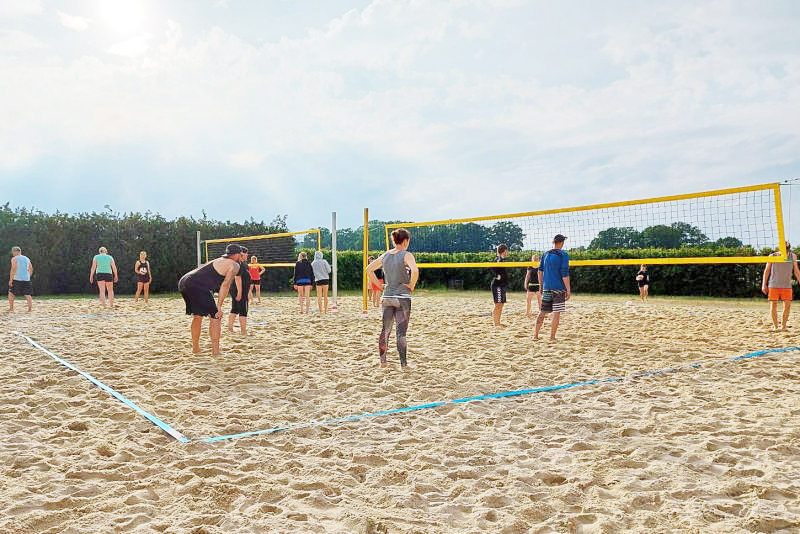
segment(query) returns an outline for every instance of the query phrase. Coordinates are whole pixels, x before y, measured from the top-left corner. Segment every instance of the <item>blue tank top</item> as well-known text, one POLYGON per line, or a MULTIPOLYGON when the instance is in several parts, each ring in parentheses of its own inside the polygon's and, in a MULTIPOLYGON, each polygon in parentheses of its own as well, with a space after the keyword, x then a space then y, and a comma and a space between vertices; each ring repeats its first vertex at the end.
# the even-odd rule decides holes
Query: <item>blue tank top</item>
POLYGON ((30 260, 25 256, 20 254, 20 255, 15 256, 17 261, 17 268, 14 276, 14 280, 21 281, 30 281, 30 277, 29 270, 30 260))

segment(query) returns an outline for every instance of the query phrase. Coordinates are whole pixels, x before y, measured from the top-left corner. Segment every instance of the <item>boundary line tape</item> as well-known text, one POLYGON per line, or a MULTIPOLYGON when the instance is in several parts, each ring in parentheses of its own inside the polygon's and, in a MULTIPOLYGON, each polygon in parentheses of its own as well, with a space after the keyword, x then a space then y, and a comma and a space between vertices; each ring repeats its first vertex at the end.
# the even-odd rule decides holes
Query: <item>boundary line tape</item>
POLYGON ((15 331, 11 332, 18 335, 26 340, 33 346, 37 348, 65 367, 81 375, 93 384, 102 389, 128 406, 157 426, 176 440, 182 443, 187 443, 192 440, 167 424, 157 417, 146 411, 128 399, 123 395, 94 377, 90 374, 79 369, 67 361, 59 357, 39 344, 29 337, 19 332, 15 331))
MULTIPOLYGON (((121 401, 181 443, 196 442, 212 443, 262 435, 267 435, 279 432, 303 429, 355 421, 372 417, 396 415, 454 404, 463 404, 475 401, 506 398, 537 393, 542 393, 595 385, 603 383, 615 383, 627 380, 697 369, 707 364, 695 363, 657 370, 637 372, 627 377, 609 377, 535 388, 493 393, 379 411, 356 414, 302 423, 285 425, 264 429, 200 439, 189 438, 183 434, 129 400, 125 396, 111 388, 88 373, 84 372, 45 348, 29 337, 17 331, 12 331, 65 367, 81 375, 95 385, 121 401)), ((766 349, 730 358, 727 361, 734 362, 761 357, 768 354, 800 351, 800 346, 782 348, 766 349)))
MULTIPOLYGON (((203 442, 210 443, 276 433, 281 431, 296 430, 359 420, 364 418, 399 414, 444 406, 450 404, 459 404, 482 400, 504 398, 594 385, 602 383, 621 382, 627 379, 633 379, 700 368, 703 364, 693 363, 682 366, 635 373, 626 378, 618 377, 611 377, 557 385, 488 394, 424 404, 394 409, 352 415, 304 423, 285 425, 266 429, 213 437, 202 439, 203 442)), ((778 349, 764 350, 730 358, 729 361, 737 361, 764 356, 765 354, 798 351, 800 347, 790 347, 778 349)))

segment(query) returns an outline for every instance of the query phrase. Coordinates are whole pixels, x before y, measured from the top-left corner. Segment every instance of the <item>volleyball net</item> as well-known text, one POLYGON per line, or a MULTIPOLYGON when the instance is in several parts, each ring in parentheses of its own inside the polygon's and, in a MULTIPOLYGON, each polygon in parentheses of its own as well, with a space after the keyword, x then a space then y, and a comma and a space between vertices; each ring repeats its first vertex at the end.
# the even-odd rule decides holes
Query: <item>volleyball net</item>
MULTIPOLYGON (((557 233, 567 236, 566 250, 579 252, 570 265, 700 264, 705 263, 759 263, 785 261, 786 256, 780 184, 766 184, 671 196, 511 214, 436 221, 386 224, 385 235, 387 251, 392 246, 390 234, 393 229, 403 227, 412 232, 412 251, 442 253, 435 261, 417 261, 421 268, 489 267, 496 264, 485 254, 501 243, 506 244, 511 252, 522 251, 540 254, 552 248, 552 240, 557 233), (679 249, 678 257, 659 257, 658 250, 679 249), (764 252, 778 250, 780 255, 768 256, 764 252)), ((533 266, 532 261, 506 261, 503 265, 509 267, 533 266)), ((513 256, 522 258, 522 253, 513 256)))
POLYGON ((311 229, 309 230, 259 235, 205 240, 205 255, 206 261, 223 255, 228 244, 234 243, 246 247, 251 256, 256 256, 258 261, 252 265, 268 268, 273 267, 294 267, 299 250, 310 242, 314 243, 317 251, 321 249, 321 233, 319 229, 311 229), (305 236, 312 239, 301 239, 305 236))

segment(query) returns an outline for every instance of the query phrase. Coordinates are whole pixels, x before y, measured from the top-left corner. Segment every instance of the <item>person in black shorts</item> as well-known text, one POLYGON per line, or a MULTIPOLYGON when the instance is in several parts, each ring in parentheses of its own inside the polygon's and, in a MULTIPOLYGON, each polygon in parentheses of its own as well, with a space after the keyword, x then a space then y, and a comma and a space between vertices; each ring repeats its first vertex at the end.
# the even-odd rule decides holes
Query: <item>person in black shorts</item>
POLYGON ((242 258, 239 271, 234 278, 234 282, 231 286, 232 305, 228 323, 228 331, 233 332, 233 325, 236 318, 238 316, 240 327, 240 333, 246 336, 246 328, 250 291, 251 278, 249 268, 247 261, 248 249, 242 246, 242 258))
POLYGON ((203 317, 210 317, 209 333, 211 341, 213 355, 220 355, 221 309, 234 277, 239 272, 239 262, 242 255, 242 248, 235 244, 229 244, 223 256, 185 274, 178 282, 178 288, 184 299, 186 306, 186 315, 192 315, 191 333, 193 352, 200 353, 199 341, 203 317), (213 295, 214 291, 219 291, 216 304, 213 295))
POLYGON ((137 289, 135 295, 135 302, 138 302, 139 296, 143 290, 145 303, 149 302, 149 288, 152 281, 151 270, 146 251, 141 251, 139 254, 139 259, 135 262, 134 271, 137 277, 137 289))
POLYGON ((646 302, 649 295, 649 289, 650 279, 649 274, 647 269, 647 265, 642 264, 636 276, 636 281, 638 286, 640 297, 642 302, 646 302))
POLYGON ((14 246, 11 250, 12 256, 8 287, 9 312, 14 310, 14 305, 15 297, 24 296, 26 300, 28 313, 32 311, 32 289, 31 276, 33 272, 33 268, 32 263, 28 257, 23 255, 20 247, 14 246))
POLYGON ((313 269, 308 259, 306 252, 300 252, 295 266, 294 275, 294 287, 298 294, 298 298, 301 314, 308 314, 310 306, 310 293, 314 280, 313 269))
MULTIPOLYGON (((495 326, 501 326, 500 321, 503 307, 506 300, 506 289, 508 281, 507 269, 499 267, 492 268, 493 278, 490 287, 493 295, 494 307, 492 315, 495 326)), ((504 243, 497 246, 497 255, 495 259, 496 262, 503 262, 508 254, 508 247, 504 243)))
MULTIPOLYGON (((538 305, 537 309, 541 309, 541 297, 540 286, 538 282, 537 265, 527 268, 524 283, 524 288, 527 293, 526 296, 526 316, 531 316, 531 304, 534 297, 537 299, 538 305)), ((539 264, 539 257, 536 253, 531 256, 531 262, 535 264, 539 264)))

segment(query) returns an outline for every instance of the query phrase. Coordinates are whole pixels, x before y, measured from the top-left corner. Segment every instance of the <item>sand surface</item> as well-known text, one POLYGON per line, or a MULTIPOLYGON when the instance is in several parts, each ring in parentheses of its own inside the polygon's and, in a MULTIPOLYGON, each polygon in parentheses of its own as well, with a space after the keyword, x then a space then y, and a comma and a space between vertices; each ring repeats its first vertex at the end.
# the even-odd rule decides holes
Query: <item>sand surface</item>
POLYGON ((116 311, 102 311, 92 298, 37 301, 34 312, 0 313, 0 533, 164 532, 169 533, 397 533, 694 532, 699 533, 800 532, 800 352, 784 352, 738 361, 729 358, 761 349, 800 346, 800 307, 789 332, 773 333, 764 324, 766 302, 654 299, 647 305, 626 305, 627 297, 574 297, 562 321, 558 342, 533 341, 522 294, 511 294, 501 329, 492 327, 490 294, 486 294, 420 295, 414 301, 409 336, 411 372, 400 372, 392 337, 389 369, 377 368, 378 313, 359 316, 360 298, 344 298, 339 315, 299 316, 293 297, 271 297, 252 307, 248 337, 223 333, 223 356, 191 355, 188 319, 179 298, 155 298, 147 305, 122 298, 116 311), (555 385, 606 377, 624 380, 510 398, 448 404, 437 408, 206 444, 203 438, 498 392, 555 385), (193 440, 183 445, 116 399, 11 332, 18 331, 102 381, 193 440), (701 367, 637 377, 637 373, 694 364, 701 367))

